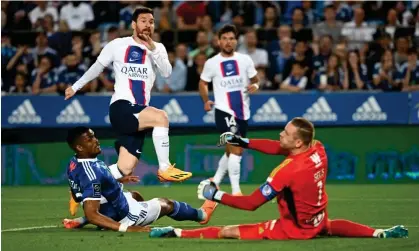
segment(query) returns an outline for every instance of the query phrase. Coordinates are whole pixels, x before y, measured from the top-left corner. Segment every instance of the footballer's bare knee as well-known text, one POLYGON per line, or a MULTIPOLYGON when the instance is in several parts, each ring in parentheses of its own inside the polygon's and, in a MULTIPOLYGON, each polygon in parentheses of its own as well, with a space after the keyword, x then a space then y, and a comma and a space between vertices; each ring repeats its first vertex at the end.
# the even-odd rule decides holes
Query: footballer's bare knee
POLYGON ((232 226, 226 226, 221 229, 219 234, 220 236, 220 238, 232 238, 236 239, 240 238, 240 234, 239 227, 236 225, 232 226))
POLYGON ((138 163, 138 158, 132 154, 128 152, 128 151, 125 147, 121 146, 119 149, 119 154, 117 164, 119 169, 122 173, 124 175, 130 175, 133 173, 134 169, 138 163))
POLYGON ((159 198, 158 201, 159 199, 161 209, 159 218, 160 217, 171 214, 172 213, 174 208, 174 204, 173 201, 170 200, 165 198, 159 198))
POLYGON ((152 107, 147 107, 142 111, 140 112, 138 117, 139 123, 139 130, 142 130, 147 128, 158 127, 168 127, 169 125, 169 120, 166 112, 162 110, 152 107))

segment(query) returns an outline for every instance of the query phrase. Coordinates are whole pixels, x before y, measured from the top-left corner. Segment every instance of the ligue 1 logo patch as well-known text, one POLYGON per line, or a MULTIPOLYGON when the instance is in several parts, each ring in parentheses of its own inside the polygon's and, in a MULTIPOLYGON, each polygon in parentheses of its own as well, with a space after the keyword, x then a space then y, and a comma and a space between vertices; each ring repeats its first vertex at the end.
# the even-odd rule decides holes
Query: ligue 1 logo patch
POLYGON ((101 195, 101 184, 97 183, 94 183, 92 184, 93 188, 93 196, 98 197, 102 196, 101 195))

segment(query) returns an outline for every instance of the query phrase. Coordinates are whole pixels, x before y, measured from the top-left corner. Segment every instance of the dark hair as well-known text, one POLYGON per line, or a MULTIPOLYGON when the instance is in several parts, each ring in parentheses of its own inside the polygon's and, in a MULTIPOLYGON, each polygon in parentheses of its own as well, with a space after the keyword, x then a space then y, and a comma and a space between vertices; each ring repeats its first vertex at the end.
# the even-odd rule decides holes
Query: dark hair
POLYGON ((137 22, 137 20, 139 16, 139 15, 144 14, 152 14, 153 16, 153 10, 149 8, 145 7, 140 7, 138 8, 134 11, 134 12, 132 16, 132 21, 137 22))
POLYGON ((82 126, 78 126, 73 128, 68 131, 67 138, 66 140, 69 146, 74 150, 76 150, 75 147, 75 146, 79 139, 81 135, 82 135, 90 130, 88 127, 82 126))
POLYGON ((114 26, 112 26, 108 29, 108 33, 118 32, 116 31, 118 31, 118 27, 114 26))
POLYGON ((417 55, 418 51, 417 52, 416 48, 412 47, 410 49, 409 47, 408 54, 409 55, 414 55, 412 54, 417 55))
POLYGON ((297 126, 297 131, 298 137, 302 140, 305 145, 309 145, 312 141, 314 138, 314 133, 315 133, 314 129, 314 125, 308 120, 302 117, 296 117, 291 120, 291 124, 293 124, 296 128, 297 126))
POLYGON ((225 25, 219 30, 218 35, 218 36, 220 39, 222 35, 226 33, 233 32, 235 36, 236 39, 237 37, 237 30, 235 26, 233 25, 225 25))
POLYGON ((27 77, 27 76, 24 72, 18 71, 17 71, 15 75, 15 79, 17 76, 21 76, 24 80, 26 83, 27 77))
POLYGON ((336 9, 333 4, 328 4, 330 5, 326 5, 324 8, 324 11, 328 10, 326 9, 331 9, 335 11, 336 11, 336 9))

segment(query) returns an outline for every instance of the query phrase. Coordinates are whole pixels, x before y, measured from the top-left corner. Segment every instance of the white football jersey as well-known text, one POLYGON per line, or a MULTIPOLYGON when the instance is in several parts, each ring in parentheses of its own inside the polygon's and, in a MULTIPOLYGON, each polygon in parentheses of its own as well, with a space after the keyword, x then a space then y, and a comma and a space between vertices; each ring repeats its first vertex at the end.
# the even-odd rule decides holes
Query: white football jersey
POLYGON ((127 100, 133 103, 144 105, 148 105, 150 101, 150 92, 154 84, 156 76, 156 70, 158 70, 162 76, 167 77, 171 74, 172 68, 168 58, 167 52, 163 44, 154 42, 156 48, 154 52, 150 51, 143 45, 138 43, 131 37, 118 38, 113 40, 106 45, 101 52, 97 60, 105 67, 113 62, 113 67, 115 74, 115 78, 114 93, 111 100, 111 104, 117 100, 127 100))
POLYGON ((215 101, 215 108, 230 114, 241 120, 248 120, 250 117, 250 101, 247 89, 250 82, 250 79, 257 75, 257 73, 252 60, 248 55, 235 52, 233 56, 229 57, 223 57, 220 53, 211 58, 206 61, 205 65, 200 77, 204 82, 212 82, 215 101))

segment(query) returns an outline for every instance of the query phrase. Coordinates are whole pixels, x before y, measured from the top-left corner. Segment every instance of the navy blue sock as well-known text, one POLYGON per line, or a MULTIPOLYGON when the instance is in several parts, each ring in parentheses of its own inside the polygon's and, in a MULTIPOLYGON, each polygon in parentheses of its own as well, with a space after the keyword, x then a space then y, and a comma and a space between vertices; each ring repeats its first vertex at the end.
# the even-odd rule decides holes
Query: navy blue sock
POLYGON ((201 210, 193 208, 193 207, 188 204, 184 202, 173 201, 174 205, 174 208, 172 213, 167 216, 177 221, 182 221, 186 220, 195 221, 202 221, 203 219, 203 213, 201 210))

